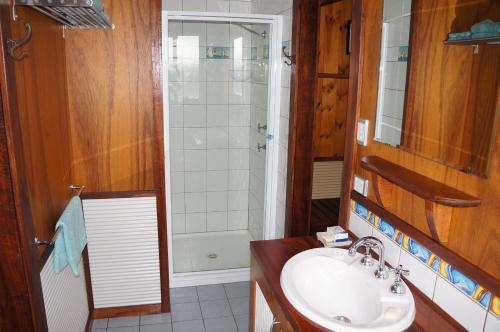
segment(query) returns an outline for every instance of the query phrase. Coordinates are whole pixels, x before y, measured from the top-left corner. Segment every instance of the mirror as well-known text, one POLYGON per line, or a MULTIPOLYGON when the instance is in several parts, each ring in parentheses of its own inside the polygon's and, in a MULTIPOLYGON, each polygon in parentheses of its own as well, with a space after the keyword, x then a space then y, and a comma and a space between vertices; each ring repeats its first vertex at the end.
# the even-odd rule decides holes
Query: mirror
POLYGON ((376 140, 395 146, 399 146, 401 141, 404 110, 404 103, 406 87, 408 56, 410 30, 411 8, 411 0, 406 1, 402 0, 393 1, 385 0, 384 4, 381 43, 381 52, 376 126, 375 137, 376 140))
POLYGON ((500 5, 492 0, 482 0, 490 6, 483 12, 473 13, 468 6, 450 5, 443 13, 454 13, 454 17, 448 17, 441 13, 427 10, 425 0, 384 0, 383 20, 382 25, 380 67, 375 140, 400 148, 458 169, 464 172, 487 177, 489 158, 497 129, 500 104, 499 94, 500 60, 500 34, 487 41, 480 38, 470 38, 447 41, 449 33, 468 32, 473 25, 486 19, 500 22, 500 5))

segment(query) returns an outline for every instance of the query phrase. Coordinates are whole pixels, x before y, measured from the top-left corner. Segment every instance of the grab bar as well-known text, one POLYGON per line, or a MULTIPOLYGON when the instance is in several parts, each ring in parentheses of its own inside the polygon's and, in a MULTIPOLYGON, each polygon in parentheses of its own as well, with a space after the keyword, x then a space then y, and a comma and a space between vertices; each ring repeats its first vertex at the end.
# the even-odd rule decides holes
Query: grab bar
MULTIPOLYGON (((34 245, 38 247, 43 246, 52 246, 55 242, 56 239, 59 234, 61 229, 58 227, 55 232, 51 240, 41 240, 36 237, 34 239, 34 245)), ((84 191, 85 187, 86 186, 82 186, 70 185, 69 188, 72 192, 76 192, 76 196, 80 196, 83 191, 84 191)))

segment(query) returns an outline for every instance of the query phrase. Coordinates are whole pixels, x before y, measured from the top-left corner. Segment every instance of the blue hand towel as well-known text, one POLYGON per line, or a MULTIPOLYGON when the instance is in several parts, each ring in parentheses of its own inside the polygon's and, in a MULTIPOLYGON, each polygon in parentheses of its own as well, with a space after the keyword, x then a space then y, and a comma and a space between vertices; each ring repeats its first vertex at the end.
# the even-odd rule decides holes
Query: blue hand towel
POLYGON ((87 242, 85 227, 82 208, 82 203, 79 197, 75 196, 70 201, 56 225, 55 229, 61 228, 59 234, 55 240, 54 255, 54 269, 56 273, 60 272, 69 264, 74 275, 79 277, 78 265, 84 248, 87 242))

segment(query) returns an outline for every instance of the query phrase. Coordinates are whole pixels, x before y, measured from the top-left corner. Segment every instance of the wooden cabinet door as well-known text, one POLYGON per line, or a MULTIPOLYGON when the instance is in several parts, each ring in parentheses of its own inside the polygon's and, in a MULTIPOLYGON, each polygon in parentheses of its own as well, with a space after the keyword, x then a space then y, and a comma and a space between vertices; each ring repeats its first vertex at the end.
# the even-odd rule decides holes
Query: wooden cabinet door
POLYGON ((315 158, 325 158, 343 160, 345 142, 347 110, 348 90, 349 81, 346 79, 327 79, 319 78, 317 85, 317 93, 315 109, 314 150, 314 154, 315 158))
POLYGON ((349 71, 349 42, 348 38, 350 33, 351 7, 351 0, 342 0, 326 5, 320 6, 319 27, 318 54, 318 73, 322 73, 335 74, 348 77, 349 71))

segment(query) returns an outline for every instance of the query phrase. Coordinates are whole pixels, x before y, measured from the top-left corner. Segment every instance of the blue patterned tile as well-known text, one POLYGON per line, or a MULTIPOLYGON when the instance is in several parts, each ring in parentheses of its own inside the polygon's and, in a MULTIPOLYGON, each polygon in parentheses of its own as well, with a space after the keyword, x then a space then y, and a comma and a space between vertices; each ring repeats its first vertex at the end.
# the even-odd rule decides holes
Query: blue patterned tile
POLYGON ((473 298, 477 300, 483 307, 488 308, 492 298, 492 293, 488 291, 484 290, 480 292, 477 292, 477 290, 475 291, 479 294, 475 295, 474 293, 473 298))
POLYGON ((385 235, 391 239, 393 239, 394 236, 396 231, 395 227, 394 227, 385 221, 381 219, 379 223, 378 224, 378 229, 385 235))
POLYGON ((417 242, 410 238, 408 242, 408 247, 406 248, 405 249, 422 262, 427 265, 432 255, 432 253, 426 248, 421 245, 417 242))
POLYGON ((368 215, 369 215, 369 211, 364 207, 358 203, 356 203, 355 208, 355 212, 360 216, 366 220, 369 220, 368 215))
POLYGON ((434 256, 436 258, 429 264, 432 269, 437 273, 439 273, 439 268, 441 261, 440 257, 434 256))

